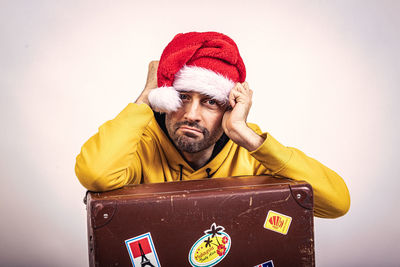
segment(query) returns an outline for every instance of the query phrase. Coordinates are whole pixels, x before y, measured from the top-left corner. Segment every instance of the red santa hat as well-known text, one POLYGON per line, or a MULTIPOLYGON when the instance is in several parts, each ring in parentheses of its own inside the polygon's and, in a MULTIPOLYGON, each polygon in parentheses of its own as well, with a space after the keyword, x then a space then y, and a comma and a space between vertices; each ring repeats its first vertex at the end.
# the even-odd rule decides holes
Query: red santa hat
POLYGON ((196 92, 207 95, 220 102, 227 102, 230 91, 237 82, 244 82, 246 75, 245 66, 234 41, 226 35, 215 32, 191 32, 176 35, 163 51, 158 67, 157 78, 159 87, 150 91, 148 98, 151 106, 154 110, 162 112, 169 112, 176 111, 182 104, 178 91, 196 92))

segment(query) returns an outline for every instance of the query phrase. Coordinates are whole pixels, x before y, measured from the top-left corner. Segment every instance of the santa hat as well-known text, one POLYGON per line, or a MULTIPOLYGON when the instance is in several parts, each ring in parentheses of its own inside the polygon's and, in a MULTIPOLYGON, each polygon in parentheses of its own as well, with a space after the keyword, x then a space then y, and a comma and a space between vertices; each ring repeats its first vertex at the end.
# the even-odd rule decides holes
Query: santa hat
POLYGON ((182 104, 178 91, 196 92, 207 95, 220 102, 227 102, 230 90, 234 87, 235 83, 245 81, 246 73, 245 66, 234 41, 226 35, 215 32, 191 32, 176 35, 163 51, 158 67, 157 78, 159 87, 150 91, 148 98, 151 106, 154 110, 162 112, 169 112, 176 111, 182 104))

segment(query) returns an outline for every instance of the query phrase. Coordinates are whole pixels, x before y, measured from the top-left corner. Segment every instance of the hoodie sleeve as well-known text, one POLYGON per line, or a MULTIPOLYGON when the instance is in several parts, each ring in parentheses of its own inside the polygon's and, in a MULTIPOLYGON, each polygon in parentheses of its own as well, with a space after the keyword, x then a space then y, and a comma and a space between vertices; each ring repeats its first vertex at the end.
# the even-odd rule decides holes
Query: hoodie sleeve
POLYGON ((294 180, 302 180, 308 182, 313 187, 314 197, 314 214, 319 217, 330 218, 335 218, 344 215, 348 210, 350 206, 350 195, 344 180, 335 172, 314 159, 308 156, 296 148, 286 147, 281 144, 274 138, 269 133, 259 134, 265 138, 264 143, 256 150, 250 153, 255 158, 267 169, 270 174, 290 178, 294 180))
POLYGON ((153 118, 153 113, 150 107, 144 103, 140 105, 131 103, 114 119, 107 122, 100 126, 98 133, 91 137, 83 146, 80 153, 76 159, 75 172, 81 184, 89 190, 94 191, 105 191, 119 188, 129 183, 140 183, 142 172, 141 162, 137 152, 139 143, 147 126, 153 118))

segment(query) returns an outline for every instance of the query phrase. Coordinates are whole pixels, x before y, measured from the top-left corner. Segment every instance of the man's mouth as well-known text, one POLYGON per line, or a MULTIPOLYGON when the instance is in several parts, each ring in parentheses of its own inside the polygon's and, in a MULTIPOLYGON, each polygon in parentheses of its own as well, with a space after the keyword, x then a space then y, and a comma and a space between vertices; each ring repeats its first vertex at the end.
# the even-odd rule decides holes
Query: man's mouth
POLYGON ((179 130, 185 135, 189 137, 198 137, 198 136, 203 134, 203 133, 200 129, 184 125, 178 128, 178 130, 179 130))
POLYGON ((181 130, 187 132, 191 132, 197 134, 205 134, 205 133, 207 130, 203 127, 199 125, 195 122, 183 121, 182 122, 178 122, 174 125, 175 131, 181 130))
POLYGON ((179 128, 186 131, 190 131, 195 132, 202 133, 202 130, 201 130, 197 128, 191 127, 184 125, 180 127, 179 128))

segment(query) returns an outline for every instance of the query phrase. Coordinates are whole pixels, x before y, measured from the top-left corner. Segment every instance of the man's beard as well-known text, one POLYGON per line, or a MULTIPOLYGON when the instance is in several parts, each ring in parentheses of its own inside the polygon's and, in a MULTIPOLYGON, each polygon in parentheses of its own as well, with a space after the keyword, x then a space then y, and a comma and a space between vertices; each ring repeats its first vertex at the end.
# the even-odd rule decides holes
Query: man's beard
POLYGON ((189 153, 194 153, 202 151, 208 148, 216 143, 218 139, 222 136, 223 131, 221 127, 215 131, 210 133, 206 128, 201 126, 195 122, 184 121, 175 123, 171 128, 167 120, 166 122, 167 130, 172 140, 177 148, 182 151, 189 153), (196 140, 190 134, 184 134, 180 135, 176 133, 179 128, 184 125, 188 125, 187 126, 195 128, 201 131, 204 137, 200 140, 196 140))

